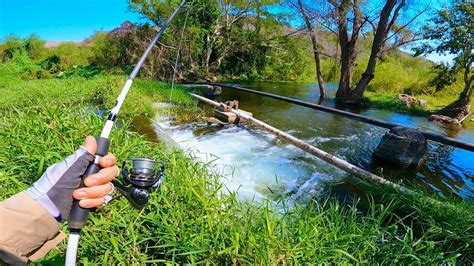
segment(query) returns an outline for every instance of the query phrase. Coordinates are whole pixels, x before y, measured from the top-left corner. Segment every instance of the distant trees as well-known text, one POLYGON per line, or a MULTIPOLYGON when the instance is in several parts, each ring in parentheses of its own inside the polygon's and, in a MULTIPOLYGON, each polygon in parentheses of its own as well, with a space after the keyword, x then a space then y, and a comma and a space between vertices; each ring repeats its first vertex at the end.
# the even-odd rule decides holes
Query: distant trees
MULTIPOLYGON (((302 45, 291 40, 299 37, 288 36, 284 37, 285 26, 278 21, 278 16, 267 11, 268 7, 278 2, 277 0, 233 0, 219 1, 195 0, 192 7, 182 10, 166 33, 161 43, 165 49, 161 55, 165 60, 174 62, 177 55, 177 48, 180 47, 179 62, 176 70, 179 76, 190 78, 210 78, 223 73, 237 74, 238 77, 249 78, 264 76, 268 73, 282 73, 282 79, 297 78, 297 76, 289 73, 288 68, 295 67, 295 72, 305 72, 304 68, 308 68, 308 64, 299 65, 301 61, 305 62, 305 58, 299 51, 302 45), (285 57, 286 61, 281 61, 277 58, 272 57, 277 55, 285 57), (185 32, 183 41, 180 37, 183 27, 185 32), (292 53, 294 57, 286 55, 292 53), (294 52, 290 50, 290 46, 293 48, 294 52), (286 73, 293 77, 288 77, 286 73)), ((129 0, 130 7, 142 14, 158 26, 168 15, 176 1, 159 1, 129 0)))
MULTIPOLYGON (((472 95, 472 85, 474 78, 473 73, 474 54, 473 56, 474 44, 474 7, 470 1, 455 1, 452 6, 446 7, 439 11, 435 17, 431 19, 431 25, 425 27, 423 33, 424 37, 428 40, 415 49, 416 55, 429 54, 435 52, 439 54, 449 54, 454 55, 453 65, 449 66, 439 67, 440 70, 449 75, 453 75, 457 72, 462 72, 464 87, 457 100, 453 102, 439 111, 440 113, 462 121, 466 116, 470 114, 470 103, 472 95)), ((449 79, 447 82, 453 81, 449 79)))

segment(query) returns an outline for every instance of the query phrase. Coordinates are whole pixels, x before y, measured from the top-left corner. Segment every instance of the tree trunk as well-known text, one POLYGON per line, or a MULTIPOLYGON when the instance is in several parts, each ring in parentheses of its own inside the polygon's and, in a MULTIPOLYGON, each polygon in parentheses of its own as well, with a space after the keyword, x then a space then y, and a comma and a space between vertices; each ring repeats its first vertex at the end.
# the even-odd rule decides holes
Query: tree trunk
POLYGON ((474 76, 470 75, 471 69, 471 65, 470 63, 465 67, 464 76, 463 74, 464 78, 465 87, 459 98, 467 102, 470 102, 470 99, 472 95, 472 84, 474 76))
POLYGON ((464 81, 465 85, 463 90, 458 99, 442 109, 438 113, 442 114, 461 121, 467 116, 471 113, 470 110, 470 100, 472 96, 472 84, 474 77, 470 73, 470 67, 469 65, 465 67, 464 74, 464 81))
POLYGON ((298 5, 301 13, 303 17, 308 31, 311 39, 313 52, 316 68, 316 75, 320 92, 320 100, 326 98, 327 95, 326 92, 324 80, 322 75, 320 59, 317 40, 314 29, 311 23, 310 19, 306 13, 306 12, 302 3, 302 0, 298 0, 298 5))
POLYGON ((352 75, 353 69, 355 65, 356 54, 355 47, 355 43, 347 42, 349 43, 343 44, 341 42, 341 59, 340 78, 338 88, 336 95, 336 99, 344 101, 350 94, 350 90, 352 83, 352 75))
POLYGON ((389 30, 389 19, 392 12, 398 0, 387 0, 381 12, 380 18, 372 45, 370 57, 365 71, 363 74, 356 87, 350 94, 348 99, 350 103, 358 104, 362 99, 365 90, 369 84, 372 79, 374 78, 376 63, 382 47, 387 36, 389 30))
POLYGON ((338 36, 341 53, 341 58, 340 79, 337 92, 336 93, 336 100, 343 102, 350 94, 352 83, 352 75, 355 64, 357 54, 356 53, 356 45, 361 25, 359 23, 360 16, 359 1, 355 0, 352 3, 348 0, 343 0, 340 5, 336 5, 336 1, 332 1, 333 5, 337 6, 338 18, 338 36), (352 7, 354 15, 352 26, 352 33, 350 38, 348 32, 347 17, 349 10, 352 7))

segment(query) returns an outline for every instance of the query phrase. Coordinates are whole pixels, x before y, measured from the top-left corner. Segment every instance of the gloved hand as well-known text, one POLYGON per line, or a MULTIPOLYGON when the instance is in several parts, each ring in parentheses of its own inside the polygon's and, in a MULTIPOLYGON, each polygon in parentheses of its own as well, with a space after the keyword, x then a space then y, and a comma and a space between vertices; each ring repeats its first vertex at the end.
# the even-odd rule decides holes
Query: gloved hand
POLYGON ((90 136, 86 138, 83 146, 73 154, 69 156, 63 161, 49 167, 43 174, 40 179, 33 184, 33 186, 26 190, 26 193, 47 209, 49 213, 59 221, 68 218, 73 200, 73 196, 80 201, 80 206, 84 208, 93 208, 107 203, 111 199, 110 195, 114 188, 111 182, 119 173, 119 168, 115 165, 116 159, 112 154, 102 157, 99 163, 102 168, 99 172, 88 177, 84 181, 85 187, 78 189, 81 182, 81 177, 87 169, 88 165, 94 161, 94 156, 97 146, 96 139, 90 136))

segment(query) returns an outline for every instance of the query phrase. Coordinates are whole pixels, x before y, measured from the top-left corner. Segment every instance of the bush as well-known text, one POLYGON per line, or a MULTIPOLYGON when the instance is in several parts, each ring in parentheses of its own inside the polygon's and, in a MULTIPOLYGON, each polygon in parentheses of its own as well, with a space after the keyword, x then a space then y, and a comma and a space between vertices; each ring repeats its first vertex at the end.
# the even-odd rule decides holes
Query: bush
MULTIPOLYGON (((377 67, 374 78, 368 86, 368 91, 384 93, 404 93, 413 95, 426 94, 430 94, 434 93, 434 87, 429 86, 429 82, 433 75, 430 70, 431 64, 423 59, 411 57, 398 51, 397 52, 393 52, 377 64, 377 67)), ((354 77, 357 79, 365 69, 367 57, 361 61, 356 69, 354 77)))
POLYGON ((0 53, 1 57, 0 58, 2 63, 10 62, 14 57, 14 55, 19 53, 26 52, 24 48, 24 44, 22 40, 20 38, 11 35, 6 37, 5 42, 1 43, 0 46, 0 53))

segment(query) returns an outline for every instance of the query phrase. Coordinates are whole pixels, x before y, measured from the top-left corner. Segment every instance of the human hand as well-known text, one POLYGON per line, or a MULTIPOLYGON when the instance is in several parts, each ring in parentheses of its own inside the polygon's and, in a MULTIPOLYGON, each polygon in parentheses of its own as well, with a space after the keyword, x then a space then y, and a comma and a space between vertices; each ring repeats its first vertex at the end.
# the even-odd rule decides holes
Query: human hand
POLYGON ((94 161, 97 144, 94 137, 89 136, 86 139, 83 146, 73 154, 69 156, 63 161, 49 167, 43 174, 40 179, 33 184, 33 186, 26 191, 29 195, 47 209, 49 213, 55 217, 58 221, 68 218, 73 200, 73 196, 78 200, 81 207, 86 208, 93 208, 104 204, 111 200, 110 194, 113 190, 113 186, 110 182, 118 175, 119 171, 117 166, 115 166, 116 160, 112 154, 102 157, 99 163, 102 168, 99 172, 88 177, 84 181, 85 188, 79 188, 81 181, 81 176, 83 175, 90 163, 94 161))

